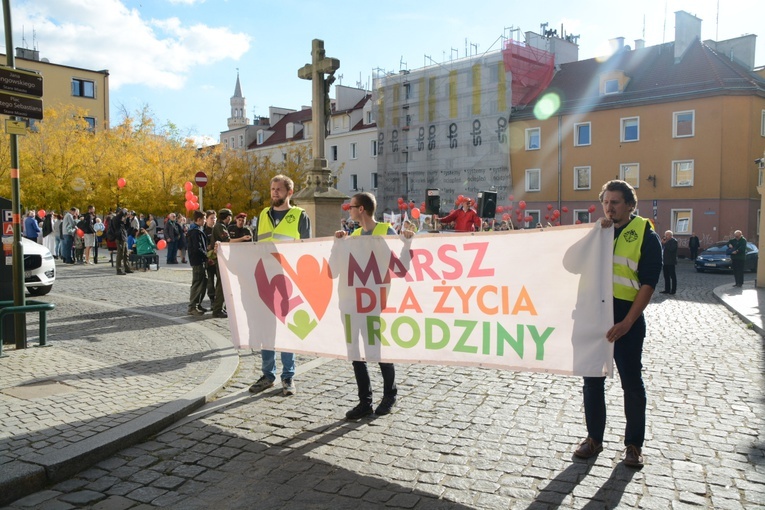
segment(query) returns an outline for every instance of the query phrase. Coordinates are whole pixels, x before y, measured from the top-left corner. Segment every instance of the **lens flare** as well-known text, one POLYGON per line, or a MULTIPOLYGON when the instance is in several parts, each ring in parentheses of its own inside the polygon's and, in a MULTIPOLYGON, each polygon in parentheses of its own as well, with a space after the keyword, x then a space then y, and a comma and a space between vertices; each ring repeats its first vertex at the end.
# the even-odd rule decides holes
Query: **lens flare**
POLYGON ((539 120, 544 120, 548 119, 557 113, 561 104, 560 96, 554 92, 550 92, 541 97, 534 108, 534 115, 539 120))

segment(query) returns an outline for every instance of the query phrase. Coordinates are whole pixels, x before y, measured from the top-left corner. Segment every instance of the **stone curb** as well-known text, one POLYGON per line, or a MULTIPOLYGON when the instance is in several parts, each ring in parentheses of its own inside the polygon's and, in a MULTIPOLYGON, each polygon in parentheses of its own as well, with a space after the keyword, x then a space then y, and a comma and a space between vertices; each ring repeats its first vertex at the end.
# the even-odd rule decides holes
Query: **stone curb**
MULTIPOLYGON (((733 306, 726 298, 726 290, 733 288, 733 284, 726 284, 716 287, 713 291, 715 298, 725 306, 729 310, 734 313, 755 331, 762 336, 765 337, 765 329, 759 324, 757 320, 754 320, 743 311, 733 306)), ((753 284, 750 282, 744 282, 744 287, 748 287, 753 284)))
MULTIPOLYGON (((212 346, 221 352, 219 366, 205 381, 188 392, 177 400, 165 403, 141 416, 53 453, 44 455, 32 454, 20 459, 3 465, 0 471, 0 506, 6 505, 18 499, 43 489, 48 485, 64 480, 81 471, 88 468, 109 457, 120 450, 136 444, 157 433, 201 407, 227 383, 238 369, 238 354, 229 339, 201 325, 183 318, 173 317, 149 311, 128 309, 132 312, 148 315, 187 326, 198 334, 205 336, 212 346)), ((96 306, 124 310, 124 308, 108 303, 93 301, 61 294, 61 298, 86 302, 96 306)))

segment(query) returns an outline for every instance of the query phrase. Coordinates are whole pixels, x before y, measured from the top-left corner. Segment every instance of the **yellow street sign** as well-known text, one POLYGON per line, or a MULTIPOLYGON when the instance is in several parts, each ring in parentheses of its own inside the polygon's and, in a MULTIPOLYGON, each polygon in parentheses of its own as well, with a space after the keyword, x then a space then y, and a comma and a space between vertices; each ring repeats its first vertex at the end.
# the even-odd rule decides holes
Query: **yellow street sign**
POLYGON ((27 126, 25 121, 20 121, 16 120, 6 119, 5 121, 6 133, 9 134, 21 135, 25 135, 27 131, 27 126))

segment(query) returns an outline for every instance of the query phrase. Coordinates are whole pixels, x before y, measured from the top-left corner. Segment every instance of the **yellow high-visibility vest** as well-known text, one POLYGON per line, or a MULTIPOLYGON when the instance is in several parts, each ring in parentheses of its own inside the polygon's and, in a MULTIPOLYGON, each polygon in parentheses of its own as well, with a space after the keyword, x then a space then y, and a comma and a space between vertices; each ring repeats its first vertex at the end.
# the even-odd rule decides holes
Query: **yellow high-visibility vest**
POLYGON ((300 239, 299 224, 299 217, 305 211, 301 208, 292 206, 285 216, 275 228, 273 225, 270 217, 268 214, 269 208, 264 209, 260 214, 258 224, 258 242, 265 241, 279 241, 300 239))
POLYGON ((637 295, 640 285, 637 270, 648 220, 635 215, 624 228, 618 237, 614 239, 613 270, 613 296, 618 299, 634 301, 637 295))

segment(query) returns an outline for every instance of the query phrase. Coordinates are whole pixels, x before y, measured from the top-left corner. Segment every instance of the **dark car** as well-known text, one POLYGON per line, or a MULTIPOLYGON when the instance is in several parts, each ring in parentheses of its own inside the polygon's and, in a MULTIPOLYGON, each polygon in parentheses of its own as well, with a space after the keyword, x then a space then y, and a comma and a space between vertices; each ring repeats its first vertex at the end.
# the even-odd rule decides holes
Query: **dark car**
MULTIPOLYGON (((695 267, 697 272, 712 271, 727 271, 732 270, 731 255, 727 254, 728 247, 727 246, 729 241, 721 241, 716 243, 700 253, 695 261, 695 267)), ((751 271, 756 271, 758 262, 758 248, 752 242, 747 242, 747 250, 744 269, 751 271)))

